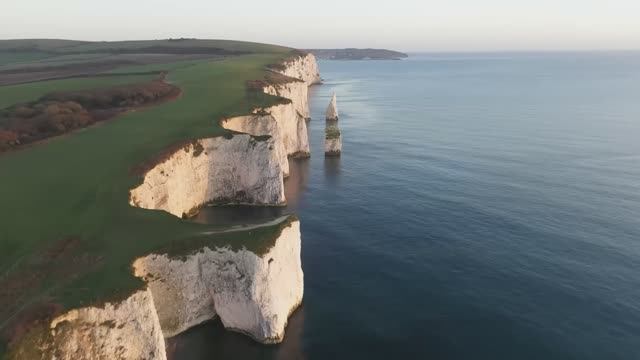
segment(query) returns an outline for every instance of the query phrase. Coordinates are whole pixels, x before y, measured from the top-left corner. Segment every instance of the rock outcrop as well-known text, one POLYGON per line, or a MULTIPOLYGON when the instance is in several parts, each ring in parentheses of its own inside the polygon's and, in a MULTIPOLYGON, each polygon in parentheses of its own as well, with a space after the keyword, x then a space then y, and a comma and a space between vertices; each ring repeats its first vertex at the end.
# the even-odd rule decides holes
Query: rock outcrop
POLYGON ((280 165, 281 161, 274 139, 269 137, 259 137, 243 134, 236 134, 231 137, 218 137, 199 140, 186 145, 173 153, 146 173, 143 183, 130 192, 130 204, 142 208, 163 210, 180 217, 189 215, 203 204, 212 203, 260 205, 281 205, 285 204, 283 177, 280 165))
POLYGON ((321 82, 315 57, 310 54, 287 60, 282 70, 272 70, 286 76, 276 83, 266 85, 263 89, 265 93, 287 99, 289 102, 255 110, 253 116, 240 116, 222 120, 221 124, 224 128, 253 135, 260 136, 268 135, 274 138, 280 158, 280 164, 285 177, 289 175, 288 157, 308 157, 310 153, 308 134, 306 120, 310 119, 310 114, 308 96, 308 87, 321 82))
POLYGON ((329 121, 338 121, 339 117, 337 105, 337 101, 336 94, 334 93, 330 102, 326 110, 326 120, 329 121))
MULTIPOLYGON (((277 220, 278 230, 275 236, 256 248, 254 235, 246 228, 220 232, 245 231, 246 241, 213 243, 207 240, 187 254, 175 255, 160 251, 134 260, 133 274, 145 281, 147 285, 121 301, 71 310, 52 320, 50 324, 29 334, 29 341, 23 341, 12 350, 11 359, 166 359, 164 338, 173 336, 207 320, 219 317, 226 328, 247 334, 261 343, 277 343, 282 341, 289 315, 299 306, 303 297, 303 275, 300 256, 301 250, 300 224, 297 219, 290 217, 277 220)), ((320 81, 315 57, 309 54, 286 60, 280 73, 294 79, 266 86, 263 91, 291 100, 263 109, 257 109, 254 114, 222 120, 221 126, 241 133, 196 140, 170 152, 144 173, 142 184, 129 191, 129 201, 132 206, 165 211, 179 217, 187 216, 202 205, 208 203, 260 205, 281 205, 285 204, 283 175, 288 173, 288 157, 310 154, 306 123, 309 113, 307 87, 320 81)))
POLYGON ((32 342, 21 342, 11 355, 11 359, 51 359, 66 360, 89 359, 166 359, 165 343, 151 293, 147 290, 139 290, 124 300, 116 303, 107 303, 101 307, 89 307, 72 310, 53 319, 48 327, 35 329, 40 334, 31 334, 32 342))
POLYGON ((287 60, 284 64, 284 69, 280 73, 287 76, 303 80, 308 86, 321 83, 321 79, 316 59, 314 55, 310 53, 307 53, 300 56, 287 60))
POLYGON ((325 156, 340 156, 342 147, 342 143, 341 132, 338 126, 338 120, 339 118, 337 106, 337 99, 335 93, 334 93, 326 111, 325 145, 325 156))
POLYGON ((265 226, 280 226, 273 239, 265 239, 265 251, 250 251, 245 248, 234 249, 230 246, 205 246, 189 255, 171 256, 165 253, 152 254, 138 259, 133 263, 134 273, 147 283, 146 289, 137 291, 122 301, 71 310, 53 319, 48 327, 37 329, 40 333, 28 335, 32 341, 20 343, 12 352, 11 359, 132 359, 166 360, 165 338, 170 337, 202 322, 219 316, 226 328, 247 334, 261 343, 277 343, 282 341, 289 316, 301 303, 303 295, 303 274, 301 266, 301 243, 299 220, 288 217, 265 226))
POLYGON ((202 322, 219 316, 226 328, 244 333, 263 343, 276 343, 282 341, 288 317, 301 304, 303 293, 303 276, 300 257, 301 248, 299 222, 295 220, 284 228, 268 251, 260 255, 245 249, 233 250, 227 247, 217 248, 206 247, 192 255, 176 258, 165 255, 151 255, 137 260, 134 265, 136 275, 146 280, 153 295, 164 336, 170 337, 202 322))
POLYGON ((263 88, 263 91, 268 94, 285 98, 290 100, 293 107, 298 114, 304 119, 310 119, 310 114, 308 98, 308 84, 295 78, 290 78, 290 82, 269 85, 263 88))
POLYGON ((333 126, 331 127, 327 127, 325 131, 325 156, 340 156, 342 147, 341 132, 337 126, 333 126))

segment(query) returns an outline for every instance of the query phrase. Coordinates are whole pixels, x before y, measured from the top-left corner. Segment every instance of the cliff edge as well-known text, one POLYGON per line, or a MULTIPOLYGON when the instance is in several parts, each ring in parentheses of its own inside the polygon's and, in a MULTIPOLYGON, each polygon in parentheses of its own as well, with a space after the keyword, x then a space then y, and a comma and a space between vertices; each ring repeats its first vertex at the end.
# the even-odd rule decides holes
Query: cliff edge
MULTIPOLYGON (((50 319, 41 321, 10 348, 8 359, 83 359, 106 358, 133 359, 166 359, 164 338, 176 335, 202 322, 219 317, 226 329, 243 333, 262 343, 277 343, 282 341, 288 317, 302 302, 304 281, 300 258, 301 247, 300 224, 296 217, 289 216, 264 225, 199 234, 189 243, 173 244, 180 249, 158 250, 133 260, 131 272, 145 285, 128 295, 119 295, 120 299, 68 310, 50 319)), ((271 107, 255 109, 253 114, 221 120, 222 127, 235 130, 223 136, 197 139, 172 149, 144 172, 141 183, 130 189, 129 202, 134 207, 164 211, 178 217, 187 217, 203 204, 216 203, 278 206, 284 204, 283 178, 288 172, 287 156, 309 156, 306 122, 309 116, 307 87, 321 81, 314 55, 301 54, 285 60, 279 69, 271 69, 290 79, 282 83, 266 84, 262 91, 287 100, 271 107)))

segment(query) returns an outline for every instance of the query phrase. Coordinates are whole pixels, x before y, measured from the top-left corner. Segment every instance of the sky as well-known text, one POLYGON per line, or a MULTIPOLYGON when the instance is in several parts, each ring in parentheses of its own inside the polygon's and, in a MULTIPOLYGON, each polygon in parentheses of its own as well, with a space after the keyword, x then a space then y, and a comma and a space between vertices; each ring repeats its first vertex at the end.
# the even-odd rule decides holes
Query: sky
POLYGON ((21 38, 59 38, 85 40, 125 40, 187 37, 243 40, 278 44, 301 48, 374 47, 408 51, 487 51, 640 49, 640 0, 385 0, 327 0, 319 1, 291 0, 6 0, 1 0, 0 23, 0 39, 21 38))

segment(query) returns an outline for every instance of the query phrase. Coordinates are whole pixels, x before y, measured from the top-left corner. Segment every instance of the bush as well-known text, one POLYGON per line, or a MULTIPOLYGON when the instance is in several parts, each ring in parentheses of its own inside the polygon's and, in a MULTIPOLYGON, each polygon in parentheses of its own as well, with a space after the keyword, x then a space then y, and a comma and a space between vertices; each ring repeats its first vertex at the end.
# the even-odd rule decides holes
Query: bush
POLYGON ((18 145, 18 138, 17 134, 11 131, 5 130, 0 129, 0 151, 2 150, 6 150, 14 146, 18 145))
POLYGON ((35 141, 85 127, 99 120, 103 120, 129 107, 134 107, 161 100, 171 94, 176 88, 161 81, 153 81, 148 83, 134 85, 120 86, 96 90, 61 93, 51 93, 32 103, 23 104, 0 110, 0 152, 12 147, 21 144, 35 141))

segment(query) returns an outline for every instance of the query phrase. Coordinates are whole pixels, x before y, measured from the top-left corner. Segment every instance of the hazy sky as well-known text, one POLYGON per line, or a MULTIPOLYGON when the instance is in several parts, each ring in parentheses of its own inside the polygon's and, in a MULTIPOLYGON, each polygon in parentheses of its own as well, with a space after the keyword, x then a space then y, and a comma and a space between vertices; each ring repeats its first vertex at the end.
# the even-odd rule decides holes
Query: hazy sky
POLYGON ((274 43, 296 47, 381 47, 409 51, 539 50, 608 49, 640 49, 640 0, 390 0, 323 0, 319 1, 297 0, 26 0, 1 0, 0 25, 0 38, 63 38, 93 40, 151 39, 173 37, 222 38, 274 43))

